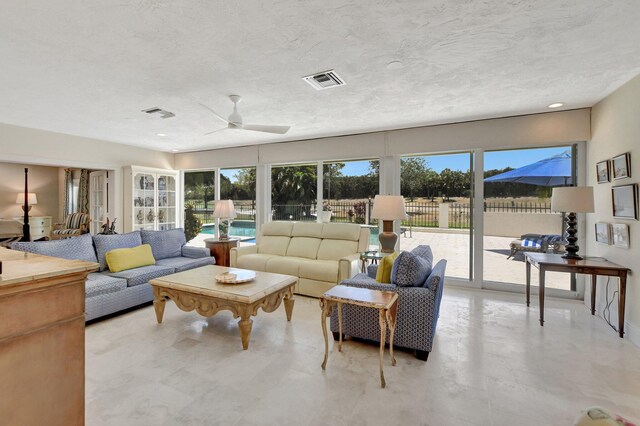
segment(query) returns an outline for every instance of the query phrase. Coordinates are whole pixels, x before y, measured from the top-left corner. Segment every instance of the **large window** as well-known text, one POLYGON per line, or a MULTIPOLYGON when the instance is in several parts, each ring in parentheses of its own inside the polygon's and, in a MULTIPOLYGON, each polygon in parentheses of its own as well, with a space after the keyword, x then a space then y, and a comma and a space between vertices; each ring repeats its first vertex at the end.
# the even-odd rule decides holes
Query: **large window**
MULTIPOLYGON (((484 156, 484 251, 483 274, 485 282, 502 283, 519 286, 525 285, 525 271, 524 252, 529 251, 562 253, 564 234, 562 214, 551 211, 551 187, 558 186, 571 185, 575 177, 573 154, 571 146, 552 148, 506 150, 486 152, 484 156)), ((557 272, 549 272, 546 276, 546 287, 567 290, 572 288, 571 275, 557 272)), ((531 284, 537 286, 538 280, 533 276, 531 284)), ((536 274, 537 270, 533 268, 532 274, 536 274)))
POLYGON ((236 237, 244 241, 252 242, 251 239, 256 237, 256 214, 257 210, 256 201, 256 167, 246 167, 248 168, 224 169, 220 169, 220 200, 229 199, 233 200, 237 216, 231 223, 229 234, 232 237, 236 237))
POLYGON ((293 220, 297 221, 312 220, 316 221, 317 213, 316 209, 317 195, 317 167, 315 163, 308 165, 298 165, 272 166, 272 196, 271 200, 272 214, 272 220, 293 220))
POLYGON ((468 280, 472 280, 472 231, 472 190, 471 153, 466 153, 454 154, 432 155, 405 157, 401 159, 401 192, 405 199, 405 204, 409 218, 401 223, 401 250, 410 250, 420 245, 429 245, 434 253, 434 260, 447 259, 447 276, 468 280))

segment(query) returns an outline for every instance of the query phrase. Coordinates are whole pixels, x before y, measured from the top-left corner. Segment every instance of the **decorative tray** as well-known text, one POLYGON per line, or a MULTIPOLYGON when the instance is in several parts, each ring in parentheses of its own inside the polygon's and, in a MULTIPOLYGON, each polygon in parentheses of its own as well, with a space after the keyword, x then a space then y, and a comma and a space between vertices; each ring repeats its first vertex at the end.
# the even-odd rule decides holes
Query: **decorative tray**
POLYGON ((224 273, 215 276, 216 281, 227 284, 234 284, 245 283, 255 279, 256 273, 253 271, 234 269, 232 269, 224 273))

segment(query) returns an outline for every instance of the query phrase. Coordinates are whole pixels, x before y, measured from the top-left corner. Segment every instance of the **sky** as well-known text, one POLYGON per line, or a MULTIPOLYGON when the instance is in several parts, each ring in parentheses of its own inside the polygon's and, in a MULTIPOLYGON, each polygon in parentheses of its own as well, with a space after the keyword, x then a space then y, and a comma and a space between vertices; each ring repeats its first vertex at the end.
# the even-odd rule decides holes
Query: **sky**
MULTIPOLYGON (((561 153, 570 149, 570 147, 527 149, 489 152, 485 152, 485 170, 500 169, 507 167, 517 168, 561 153)), ((430 167, 438 173, 447 168, 454 170, 467 171, 469 168, 469 153, 465 154, 455 154, 433 155, 424 157, 430 167)), ((346 162, 345 166, 342 170, 343 175, 362 175, 368 172, 369 161, 355 161, 351 162, 346 162)))
MULTIPOLYGON (((507 167, 517 168, 561 153, 570 149, 570 147, 527 149, 485 152, 485 170, 500 169, 507 167)), ((455 154, 433 155, 424 157, 430 167, 438 173, 447 168, 454 170, 467 171, 469 168, 469 153, 465 154, 455 154)), ((369 172, 369 161, 364 160, 362 161, 355 161, 345 162, 345 167, 341 170, 344 176, 363 175, 369 172)), ((236 182, 235 175, 239 169, 222 169, 221 174, 229 178, 232 182, 236 182)))

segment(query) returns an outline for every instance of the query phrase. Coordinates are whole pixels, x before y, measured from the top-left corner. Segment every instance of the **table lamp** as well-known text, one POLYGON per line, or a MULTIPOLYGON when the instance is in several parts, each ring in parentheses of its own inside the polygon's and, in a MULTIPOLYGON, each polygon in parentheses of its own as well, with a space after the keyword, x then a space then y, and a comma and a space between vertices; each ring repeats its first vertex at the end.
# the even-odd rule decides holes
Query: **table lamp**
POLYGON ((393 230, 393 220, 407 219, 407 216, 403 197, 399 195, 376 195, 374 199, 374 203, 371 216, 374 219, 379 219, 383 221, 383 232, 379 234, 379 239, 381 248, 381 252, 390 253, 394 251, 398 236, 393 230))
MULTIPOLYGON (((28 200, 28 211, 30 211, 32 206, 37 204, 37 198, 35 193, 28 193, 27 202, 28 200)), ((16 204, 18 204, 22 205, 23 212, 25 209, 25 194, 22 192, 18 193, 17 192, 16 204)))
POLYGON ((580 260, 583 258, 578 255, 579 247, 575 244, 578 239, 576 235, 577 233, 576 225, 577 225, 576 213, 590 213, 594 212, 594 204, 593 187, 558 187, 552 189, 551 207, 551 211, 558 212, 568 213, 567 220, 567 240, 569 244, 566 247, 566 253, 561 257, 568 259, 580 260))
POLYGON ((233 202, 232 200, 221 200, 216 202, 215 209, 213 213, 213 218, 220 218, 220 234, 219 236, 220 240, 226 240, 229 238, 228 233, 229 226, 228 219, 232 219, 237 217, 233 202))

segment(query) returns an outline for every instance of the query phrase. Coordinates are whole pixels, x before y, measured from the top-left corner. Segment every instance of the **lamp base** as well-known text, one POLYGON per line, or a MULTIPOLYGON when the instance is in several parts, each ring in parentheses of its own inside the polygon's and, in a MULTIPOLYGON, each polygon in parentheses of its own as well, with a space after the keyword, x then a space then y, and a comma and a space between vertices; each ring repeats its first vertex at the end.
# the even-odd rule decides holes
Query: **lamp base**
POLYGON ((579 246, 575 244, 578 239, 576 235, 577 233, 576 224, 577 226, 577 218, 575 212, 569 212, 567 216, 567 240, 569 244, 565 247, 566 254, 562 255, 562 258, 572 260, 582 260, 583 258, 577 254, 579 250, 579 246))
POLYGON ((381 248, 380 251, 384 253, 393 253, 398 239, 398 235, 393 231, 393 221, 389 220, 383 220, 383 232, 379 234, 379 240, 381 248))

